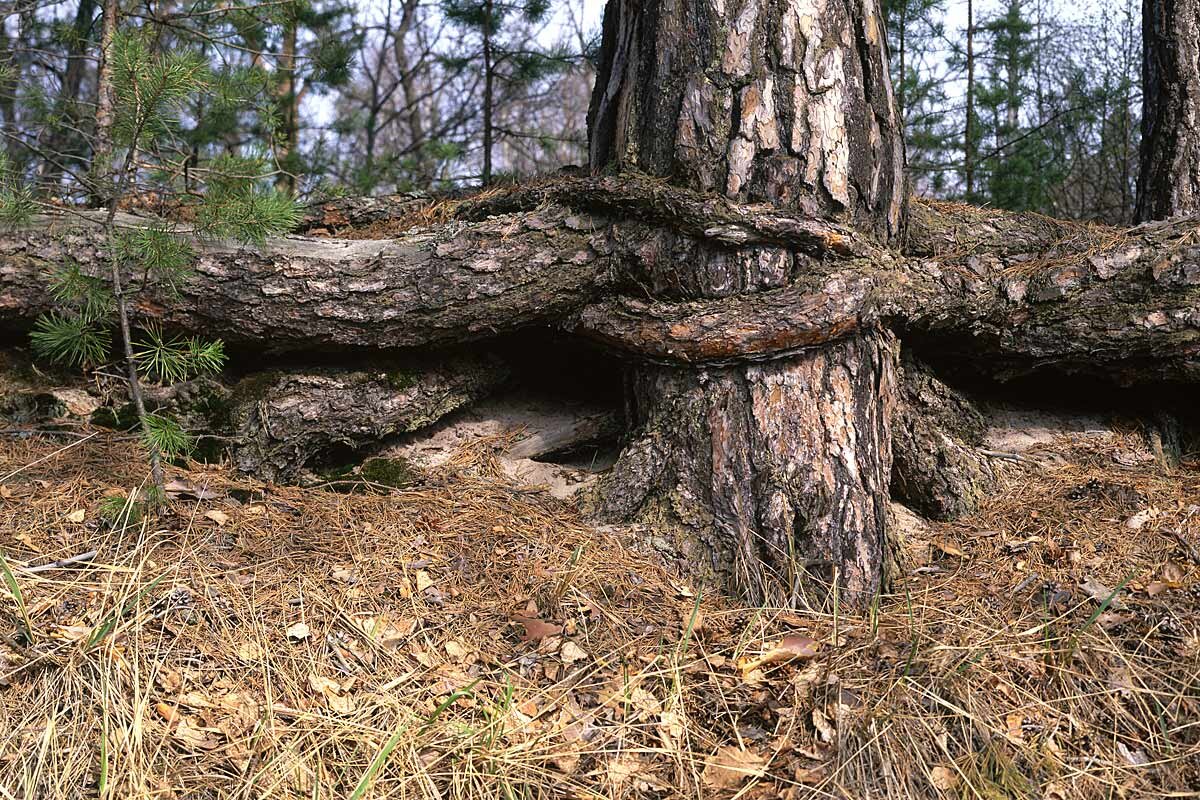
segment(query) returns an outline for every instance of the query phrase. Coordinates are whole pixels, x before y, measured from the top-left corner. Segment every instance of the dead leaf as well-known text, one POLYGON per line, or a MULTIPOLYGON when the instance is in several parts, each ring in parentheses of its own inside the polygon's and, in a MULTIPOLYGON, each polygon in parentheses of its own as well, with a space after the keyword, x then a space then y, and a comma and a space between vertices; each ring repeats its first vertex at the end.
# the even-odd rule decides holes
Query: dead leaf
POLYGON ((811 659, 818 653, 819 643, 811 638, 795 634, 789 634, 757 658, 742 660, 739 665, 743 673, 749 673, 767 665, 784 663, 797 659, 811 659))
POLYGON ((199 749, 210 750, 219 747, 221 743, 217 735, 221 732, 217 729, 201 727, 189 718, 183 716, 172 732, 172 736, 183 744, 199 749))
POLYGON ((172 499, 188 498, 200 500, 209 500, 218 498, 220 494, 203 487, 199 487, 188 481, 176 479, 169 482, 164 486, 164 490, 168 497, 172 499))
POLYGON ((1092 578, 1088 579, 1078 585, 1091 599, 1100 604, 1107 603, 1108 607, 1114 610, 1124 610, 1125 605, 1114 589, 1092 578))
POLYGON ((766 759, 751 751, 742 749, 727 744, 719 749, 707 759, 702 775, 705 784, 714 789, 736 789, 749 779, 762 776, 765 772, 766 759))
POLYGON ((949 791, 957 787, 959 780, 959 776, 953 769, 943 766, 934 766, 930 772, 930 782, 938 789, 944 791, 949 791))
POLYGON ((525 630, 521 638, 521 642, 537 642, 546 637, 557 635, 563 632, 563 627, 555 624, 532 618, 517 616, 512 619, 521 624, 525 630))
POLYGON ((1132 750, 1122 742, 1117 741, 1116 749, 1126 763, 1132 766, 1144 766, 1150 762, 1149 756, 1141 748, 1132 750))
POLYGON ((565 664, 572 664, 589 658, 589 654, 573 641, 568 639, 563 644, 559 652, 560 657, 565 664))
POLYGON ((355 706, 353 698, 344 694, 344 689, 337 681, 310 672, 309 681, 311 688, 322 696, 330 710, 336 713, 343 714, 353 713, 355 706))
POLYGON ((1136 513, 1127 519, 1125 523, 1126 528, 1134 531, 1139 530, 1151 519, 1157 514, 1157 510, 1153 508, 1147 508, 1136 513))
POLYGON ((1175 562, 1168 562, 1160 569, 1160 574, 1163 579, 1173 585, 1173 589, 1185 579, 1185 570, 1182 566, 1175 562))
POLYGON ((85 510, 81 509, 77 509, 66 516, 67 521, 74 523, 81 523, 85 520, 86 514, 85 510))
POLYGON ((183 677, 178 671, 165 666, 155 677, 156 684, 166 692, 172 694, 178 692, 182 688, 183 682, 183 677))
POLYGON ((468 649, 458 642, 453 640, 448 640, 444 646, 448 656, 457 661, 461 661, 465 659, 469 653, 468 649))
POLYGON ((964 551, 955 544, 945 540, 933 539, 932 544, 945 554, 951 556, 959 558, 965 557, 964 551))
POLYGON ((1024 715, 1020 712, 1014 712, 1007 715, 1006 720, 1007 730, 1006 735, 1008 739, 1014 742, 1019 743, 1023 741, 1023 735, 1024 715))
POLYGON ((216 509, 210 509, 204 513, 204 517, 208 518, 220 526, 224 526, 228 522, 229 518, 228 515, 221 511, 216 509))
POLYGON ((155 706, 156 711, 168 724, 173 725, 177 723, 181 718, 177 709, 168 703, 160 701, 155 706))
POLYGON ((303 622, 297 622, 287 628, 286 633, 288 639, 293 642, 299 642, 308 639, 311 634, 309 627, 303 622))
POLYGON ((435 587, 435 582, 430 576, 428 572, 424 570, 416 570, 416 583, 418 592, 423 593, 428 589, 435 587))
POLYGON ((237 652, 237 657, 244 662, 257 662, 262 657, 261 649, 256 641, 246 641, 238 645, 237 652))

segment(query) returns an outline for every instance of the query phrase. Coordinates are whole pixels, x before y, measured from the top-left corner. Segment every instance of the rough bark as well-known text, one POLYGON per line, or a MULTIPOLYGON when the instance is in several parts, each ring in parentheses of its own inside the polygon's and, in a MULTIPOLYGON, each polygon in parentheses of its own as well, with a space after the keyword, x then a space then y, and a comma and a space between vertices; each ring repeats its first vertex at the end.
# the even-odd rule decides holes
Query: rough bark
POLYGON ((439 363, 378 365, 360 369, 331 368, 261 373, 244 379, 234 387, 226 405, 227 427, 233 443, 233 461, 240 470, 277 482, 292 480, 307 466, 320 462, 339 450, 360 451, 391 436, 425 428, 453 411, 486 396, 508 377, 508 371, 499 360, 484 357, 456 356, 439 363))
POLYGON ((900 233, 905 195, 902 176, 903 146, 888 73, 883 27, 874 0, 703 0, 699 2, 614 0, 606 5, 600 65, 589 114, 590 162, 594 170, 613 168, 671 178, 675 183, 745 201, 764 201, 805 212, 809 217, 852 222, 887 239, 900 233))
MULTIPOLYGON (((375 206, 372 222, 397 212, 399 237, 380 242, 292 238, 254 249, 202 242, 197 272, 178 299, 152 295, 138 311, 177 327, 290 350, 399 347, 467 341, 534 324, 560 324, 627 353, 631 440, 598 499, 608 515, 657 520, 663 542, 697 569, 765 603, 792 604, 831 580, 856 603, 886 583, 889 479, 895 474, 899 493, 938 515, 968 507, 984 475, 972 452, 976 427, 967 403, 917 366, 898 377, 895 331, 939 354, 1004 376, 1050 367, 1131 379, 1200 377, 1200 249, 1195 218, 1118 231, 948 205, 905 203, 900 133, 889 86, 881 24, 872 0, 611 0, 605 16, 604 53, 591 109, 591 167, 607 176, 550 183, 437 206, 414 206, 402 197, 375 206)), ((49 306, 40 273, 69 255, 99 274, 102 249, 93 228, 44 226, 0 235, 0 314, 18 326, 49 306)), ((321 226, 336 229, 353 215, 325 206, 321 226)), ((333 386, 334 393, 384 391, 375 377, 369 390, 352 383, 333 386)), ((301 385, 305 393, 331 391, 326 379, 301 385)), ((338 412, 327 427, 344 426, 338 412)))
MULTIPOLYGON (((138 300, 138 313, 173 327, 279 351, 353 347, 394 348, 478 339, 539 322, 554 321, 597 295, 612 281, 606 230, 561 209, 415 229, 398 239, 354 241, 289 237, 251 248, 224 241, 198 241, 193 275, 174 293, 151 290, 138 300)), ((46 288, 46 275, 72 258, 91 274, 102 275, 107 271, 101 229, 89 217, 40 218, 33 226, 0 233, 0 321, 8 328, 25 325, 54 306, 46 288)), ((135 218, 124 217, 121 224, 145 224, 135 218)))
MULTIPOLYGON (((649 243, 626 274, 650 300, 583 311, 579 329, 654 358, 697 362, 771 356, 771 364, 695 369, 637 368, 629 386, 643 436, 615 468, 607 506, 630 511, 647 466, 670 487, 669 520, 681 533, 680 547, 757 600, 794 603, 810 589, 801 576, 836 577, 851 598, 872 595, 884 581, 885 499, 891 463, 888 428, 894 392, 891 341, 875 325, 859 322, 854 313, 862 298, 824 302, 792 287, 798 277, 818 266, 807 254, 777 243, 734 249, 670 232, 649 243), (767 293, 780 302, 758 314, 767 293), (824 562, 834 571, 807 569, 824 562)), ((874 0, 702 0, 698 2, 614 0, 606 6, 601 61, 589 114, 591 169, 635 172, 669 179, 672 185, 793 212, 810 222, 850 224, 886 243, 900 235, 904 214, 903 146, 888 73, 883 27, 874 0)))
POLYGON ((798 356, 744 367, 654 367, 639 371, 634 381, 640 432, 601 487, 601 512, 611 517, 652 519, 660 524, 659 537, 677 536, 665 546, 691 568, 766 604, 791 606, 815 594, 814 576, 824 585, 838 578, 850 601, 861 600, 878 591, 885 559, 891 419, 895 402, 895 341, 889 334, 871 331, 798 356))
MULTIPOLYGON (((899 254, 836 222, 812 219, 797 211, 743 204, 644 179, 611 176, 549 184, 458 203, 444 226, 412 228, 394 241, 362 241, 292 238, 254 249, 201 241, 198 274, 181 299, 158 298, 138 310, 182 328, 279 349, 385 348, 478 339, 529 324, 559 324, 629 355, 633 440, 606 487, 606 512, 672 522, 675 549, 758 598, 793 602, 805 591, 796 576, 832 577, 824 562, 836 563, 846 596, 864 596, 885 580, 882 556, 867 573, 859 554, 885 552, 885 519, 877 510, 892 475, 896 494, 935 517, 967 509, 986 484, 965 403, 929 375, 893 381, 886 328, 946 360, 1002 377, 1043 369, 1087 371, 1130 381, 1200 377, 1200 250, 1195 219, 1183 218, 1122 231, 952 205, 912 203, 905 249, 899 254), (854 448, 824 427, 837 418, 854 422, 854 448), (834 381, 834 375, 889 375, 875 384, 834 381), (777 384, 783 399, 775 405, 758 399, 777 384), (795 522, 793 540, 784 539, 782 518, 795 522), (898 414, 893 438, 884 435, 890 413, 898 414)), ((42 273, 70 254, 90 269, 102 267, 92 228, 43 226, 0 234, 0 307, 9 325, 26 323, 49 304, 42 273)), ((314 420, 336 442, 340 415, 314 420)))
POLYGON ((966 395, 946 385, 923 364, 906 352, 900 362, 898 403, 892 441, 893 457, 891 488, 893 498, 933 519, 951 519, 973 510, 991 486, 995 477, 986 456, 980 452, 986 427, 982 415, 966 395))
POLYGON ((914 204, 909 222, 909 236, 903 281, 886 290, 895 306, 888 311, 901 335, 934 342, 940 358, 1001 379, 1049 369, 1061 372, 1084 373, 1127 384, 1166 380, 1192 383, 1200 379, 1200 217, 1182 217, 1125 230, 1049 220, 1038 215, 1004 213, 947 204, 914 204))
POLYGON ((1136 218, 1141 221, 1162 219, 1200 211, 1200 0, 1143 0, 1143 114, 1136 218))

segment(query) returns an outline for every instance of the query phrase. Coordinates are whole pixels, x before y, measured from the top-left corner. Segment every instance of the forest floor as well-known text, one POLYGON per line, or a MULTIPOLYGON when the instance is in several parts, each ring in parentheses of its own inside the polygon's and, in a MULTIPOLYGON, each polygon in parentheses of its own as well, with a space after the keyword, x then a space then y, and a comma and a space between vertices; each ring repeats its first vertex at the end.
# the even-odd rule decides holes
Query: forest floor
POLYGON ((151 520, 100 521, 105 499, 143 483, 146 468, 129 442, 104 432, 85 439, 7 436, 0 440, 0 546, 7 560, 0 610, 0 796, 11 798, 497 798, 922 797, 1003 798, 1198 797, 1200 783, 1200 467, 1165 470, 1143 456, 1137 435, 1063 437, 1006 471, 1002 487, 972 517, 951 523, 904 525, 903 568, 890 593, 865 615, 834 607, 804 611, 746 608, 686 585, 638 547, 636 530, 590 528, 568 505, 506 480, 484 447, 466 449, 414 488, 388 494, 266 487, 212 466, 172 471, 172 510, 151 520), (55 570, 36 567, 93 550, 96 556, 55 570))

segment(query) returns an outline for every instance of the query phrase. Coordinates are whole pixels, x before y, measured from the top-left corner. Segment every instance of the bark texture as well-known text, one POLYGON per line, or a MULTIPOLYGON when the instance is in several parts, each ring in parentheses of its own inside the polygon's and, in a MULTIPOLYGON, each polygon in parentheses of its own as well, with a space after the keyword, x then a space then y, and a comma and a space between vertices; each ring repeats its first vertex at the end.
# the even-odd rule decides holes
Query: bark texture
POLYGON ((361 369, 334 368, 261 373, 247 378, 234 387, 227 404, 227 427, 234 442, 233 461, 239 469, 276 482, 294 480, 304 468, 339 450, 358 451, 392 436, 428 427, 446 415, 489 394, 509 376, 502 362, 484 357, 457 356, 440 363, 379 365, 361 369))
MULTIPOLYGON (((895 333, 945 360, 1003 377, 1045 369, 1094 372, 1118 380, 1200 379, 1200 225, 1188 216, 1124 231, 942 204, 905 202, 901 142, 875 0, 611 0, 606 11, 602 62, 590 112, 592 177, 554 181, 437 205, 402 196, 364 204, 341 201, 315 209, 308 228, 334 231, 355 222, 402 233, 384 241, 288 238, 255 249, 202 241, 196 274, 178 298, 151 294, 137 309, 143 319, 278 350, 386 349, 471 341, 532 325, 560 325, 626 354, 630 441, 597 499, 608 516, 654 520, 662 543, 700 571, 766 604, 801 603, 815 587, 835 581, 848 601, 863 602, 886 582, 889 487, 933 516, 950 516, 969 507, 989 477, 977 451, 980 421, 968 402, 914 360, 899 368, 895 333)), ((434 373, 408 398, 382 373, 320 372, 269 380, 264 400, 239 418, 245 466, 283 475, 312 447, 359 444, 419 423, 488 389, 481 370, 434 373)), ((50 304, 42 274, 69 257, 104 275, 97 227, 74 216, 0 234, 0 313, 11 328, 26 325, 50 304)))
POLYGON ((1161 219, 1200 211, 1200 0, 1143 0, 1143 114, 1136 218, 1143 221, 1161 219))
POLYGON ((634 379, 640 434, 626 450, 602 488, 602 512, 614 517, 654 519, 678 536, 664 545, 690 566, 766 604, 793 605, 813 592, 815 576, 823 585, 837 578, 853 601, 878 592, 885 557, 891 421, 895 400, 895 341, 889 334, 869 331, 800 356, 748 366, 702 368, 656 367, 640 371, 634 379))
MULTIPOLYGON (((195 271, 176 294, 152 291, 139 298, 139 313, 173 327, 267 347, 277 351, 345 347, 393 348, 477 339, 532 324, 554 320, 599 294, 612 280, 606 233, 558 208, 545 214, 538 212, 414 229, 397 239, 356 241, 297 237, 273 240, 254 249, 223 241, 198 241, 195 271)), ((54 306, 46 287, 46 276, 71 258, 90 274, 103 275, 107 271, 102 231, 89 217, 40 217, 33 226, 0 233, 0 318, 9 328, 26 324, 54 306)), ((146 224, 144 220, 124 216, 122 225, 146 224)))
POLYGON ((933 519, 952 519, 974 509, 995 478, 986 456, 980 450, 986 428, 983 416, 967 396, 943 383, 923 364, 906 354, 900 359, 898 404, 892 439, 893 457, 891 490, 893 498, 933 519))
POLYGON ((675 183, 745 201, 768 201, 778 206, 801 210, 813 218, 849 221, 888 240, 901 230, 904 199, 902 138, 890 83, 882 23, 874 0, 612 0, 605 9, 601 60, 589 114, 590 162, 594 170, 611 168, 671 178, 675 183))

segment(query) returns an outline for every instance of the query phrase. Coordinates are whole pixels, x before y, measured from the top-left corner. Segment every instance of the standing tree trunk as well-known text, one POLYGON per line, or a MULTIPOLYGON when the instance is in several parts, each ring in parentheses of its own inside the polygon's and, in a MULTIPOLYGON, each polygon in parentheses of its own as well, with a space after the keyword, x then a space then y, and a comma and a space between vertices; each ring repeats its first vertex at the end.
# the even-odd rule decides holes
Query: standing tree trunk
POLYGON ((974 10, 972 0, 967 1, 966 58, 967 81, 966 86, 966 110, 964 132, 964 196, 969 203, 974 195, 974 149, 975 135, 974 131, 975 113, 974 103, 975 83, 974 34, 974 10))
MULTIPOLYGON (((592 170, 638 171, 738 201, 767 203, 817 219, 854 224, 886 243, 898 236, 904 217, 903 149, 888 73, 882 23, 872 0, 705 0, 701 2, 610 0, 604 20, 602 59, 589 115, 592 170)), ((602 505, 625 516, 652 515, 674 524, 676 548, 687 561, 762 603, 792 604, 808 593, 810 576, 837 581, 853 599, 875 594, 884 578, 891 413, 894 404, 896 348, 890 334, 866 326, 828 345, 760 364, 739 363, 710 367, 635 367, 628 385, 640 437, 627 449, 602 492, 602 505)), ((656 299, 681 302, 748 295, 786 286, 810 264, 808 256, 785 247, 730 248, 665 234, 646 247, 631 280, 656 299)))
POLYGON ((77 145, 72 146, 81 114, 79 108, 80 92, 88 60, 87 51, 91 38, 96 6, 95 0, 79 0, 71 32, 66 69, 63 75, 55 105, 55 116, 69 120, 70 124, 57 125, 51 130, 46 148, 48 157, 41 167, 41 175, 46 183, 57 186, 66 167, 66 162, 78 158, 77 145))
POLYGON ((484 5, 484 22, 482 32, 482 54, 484 65, 483 126, 482 138, 483 160, 481 183, 486 187, 492 183, 494 123, 494 73, 495 67, 492 38, 494 31, 494 10, 492 2, 488 0, 484 5))
POLYGON ((106 200, 111 188, 107 185, 111 179, 113 148, 112 132, 115 99, 112 81, 112 54, 114 38, 119 20, 118 0, 104 0, 102 14, 102 24, 100 44, 100 59, 97 74, 97 93, 94 142, 91 165, 93 186, 89 189, 93 196, 106 200), (102 191, 97 184, 105 186, 102 191))
POLYGON ((295 8, 289 8, 283 32, 278 68, 281 74, 278 90, 280 103, 282 107, 282 124, 281 139, 276 148, 276 158, 280 171, 276 181, 276 187, 292 196, 296 191, 296 177, 293 166, 299 143, 299 123, 296 61, 297 55, 298 22, 295 8))
POLYGON ((1142 135, 1136 216, 1139 221, 1163 219, 1200 210, 1200 0, 1143 0, 1143 102, 1142 135))

